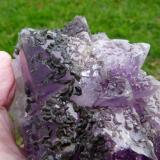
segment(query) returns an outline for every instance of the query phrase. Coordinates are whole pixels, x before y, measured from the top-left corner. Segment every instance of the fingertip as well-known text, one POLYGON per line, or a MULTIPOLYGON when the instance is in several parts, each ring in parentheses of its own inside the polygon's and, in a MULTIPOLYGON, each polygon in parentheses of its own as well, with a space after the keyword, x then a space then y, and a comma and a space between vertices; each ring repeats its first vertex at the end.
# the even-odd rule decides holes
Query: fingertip
POLYGON ((11 65, 11 60, 12 60, 10 55, 6 52, 4 51, 0 51, 0 68, 2 68, 6 66, 11 65))
POLYGON ((12 66, 12 61, 11 57, 8 53, 4 51, 0 51, 0 105, 2 106, 6 106, 4 107, 9 108, 9 106, 11 103, 14 96, 15 90, 15 79, 12 66))
POLYGON ((4 51, 0 51, 0 59, 6 59, 11 60, 11 56, 9 55, 10 54, 4 51))

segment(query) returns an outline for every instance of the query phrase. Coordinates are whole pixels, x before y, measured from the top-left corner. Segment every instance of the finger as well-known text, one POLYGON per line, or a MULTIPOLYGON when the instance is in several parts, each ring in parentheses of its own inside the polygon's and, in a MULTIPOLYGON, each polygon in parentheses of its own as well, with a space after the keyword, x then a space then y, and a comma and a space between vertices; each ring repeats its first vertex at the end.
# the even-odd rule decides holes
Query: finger
POLYGON ((15 91, 15 80, 12 67, 11 62, 11 58, 9 54, 5 52, 0 51, 0 105, 3 106, 7 107, 8 108, 13 98, 15 91))
POLYGON ((4 107, 0 107, 0 160, 2 159, 11 160, 23 160, 25 159, 23 155, 22 155, 15 142, 13 136, 12 131, 12 127, 11 122, 9 118, 8 114, 5 108, 4 107))

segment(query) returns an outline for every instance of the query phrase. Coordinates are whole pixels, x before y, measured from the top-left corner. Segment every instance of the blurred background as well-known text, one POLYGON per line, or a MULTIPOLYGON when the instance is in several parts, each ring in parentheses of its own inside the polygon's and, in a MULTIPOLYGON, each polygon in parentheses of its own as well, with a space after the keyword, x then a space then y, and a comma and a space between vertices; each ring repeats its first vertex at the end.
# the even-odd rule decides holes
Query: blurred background
POLYGON ((62 27, 76 15, 81 15, 86 17, 87 19, 92 33, 101 32, 106 32, 110 38, 118 38, 127 39, 131 42, 146 42, 151 44, 151 49, 147 60, 144 68, 148 73, 153 75, 160 79, 160 0, 0 0, 0 50, 4 50, 9 52, 11 54, 13 53, 17 40, 18 36, 18 32, 23 28, 29 27, 38 28, 58 28, 62 27))

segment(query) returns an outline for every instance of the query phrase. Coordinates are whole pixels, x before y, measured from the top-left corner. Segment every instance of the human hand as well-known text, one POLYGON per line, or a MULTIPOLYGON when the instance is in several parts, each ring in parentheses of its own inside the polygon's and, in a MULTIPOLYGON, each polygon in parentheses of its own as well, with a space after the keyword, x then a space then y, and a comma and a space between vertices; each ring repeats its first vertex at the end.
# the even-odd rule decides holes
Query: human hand
POLYGON ((11 103, 14 96, 16 85, 13 71, 11 63, 11 59, 10 55, 5 52, 0 52, 0 160, 25 160, 24 156, 22 154, 16 144, 15 141, 12 131, 13 127, 12 126, 11 121, 7 112, 7 110, 9 107, 9 106, 11 103))

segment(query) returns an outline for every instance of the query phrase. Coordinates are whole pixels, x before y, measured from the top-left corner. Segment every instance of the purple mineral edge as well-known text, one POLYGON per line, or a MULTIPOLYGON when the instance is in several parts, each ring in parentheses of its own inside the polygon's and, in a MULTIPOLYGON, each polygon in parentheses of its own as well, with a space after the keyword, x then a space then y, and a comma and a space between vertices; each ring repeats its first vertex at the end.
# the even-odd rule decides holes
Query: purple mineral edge
POLYGON ((25 150, 28 160, 160 160, 160 82, 153 77, 146 74, 142 67, 149 51, 150 45, 146 43, 130 43, 126 40, 116 39, 109 39, 105 33, 91 34, 86 19, 83 17, 77 16, 68 24, 63 29, 47 30, 23 29, 19 35, 19 41, 15 53, 16 61, 19 63, 23 79, 25 94, 25 111, 23 119, 20 124, 21 132, 24 142, 25 150))

